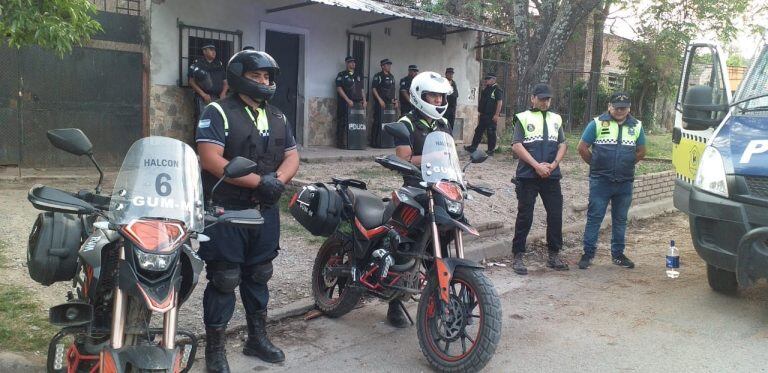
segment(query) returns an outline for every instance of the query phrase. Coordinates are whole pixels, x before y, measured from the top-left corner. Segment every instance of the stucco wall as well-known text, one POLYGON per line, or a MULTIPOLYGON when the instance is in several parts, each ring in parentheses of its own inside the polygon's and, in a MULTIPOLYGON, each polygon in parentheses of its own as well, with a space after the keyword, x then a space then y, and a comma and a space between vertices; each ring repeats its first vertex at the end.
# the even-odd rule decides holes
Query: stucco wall
MULTIPOLYGON (((179 32, 177 20, 189 25, 243 32, 243 45, 251 45, 259 49, 264 49, 263 30, 268 29, 303 34, 303 70, 299 74, 299 80, 305 83, 299 87, 299 131, 305 145, 331 145, 326 124, 335 117, 335 111, 331 113, 317 112, 330 108, 329 99, 335 100, 334 78, 344 67, 343 60, 347 53, 347 33, 371 34, 370 77, 379 71, 378 61, 385 57, 394 60, 392 71, 398 80, 406 75, 408 64, 418 64, 422 71, 433 70, 442 73, 447 66, 456 68, 455 78, 460 92, 458 103, 462 105, 476 105, 475 100, 470 100, 470 88, 479 86, 480 63, 475 60, 473 49, 476 33, 471 31, 447 35, 446 43, 437 40, 419 39, 410 35, 410 20, 401 20, 352 29, 352 25, 382 18, 382 16, 318 4, 274 13, 266 13, 266 9, 296 3, 287 1, 264 1, 230 0, 226 2, 216 2, 193 0, 165 0, 151 3, 150 15, 151 33, 151 83, 155 91, 159 90, 158 86, 176 86, 179 73, 179 32)), ((465 127, 474 127, 477 118, 465 118, 465 127)), ((157 108, 154 95, 149 107, 157 108)))

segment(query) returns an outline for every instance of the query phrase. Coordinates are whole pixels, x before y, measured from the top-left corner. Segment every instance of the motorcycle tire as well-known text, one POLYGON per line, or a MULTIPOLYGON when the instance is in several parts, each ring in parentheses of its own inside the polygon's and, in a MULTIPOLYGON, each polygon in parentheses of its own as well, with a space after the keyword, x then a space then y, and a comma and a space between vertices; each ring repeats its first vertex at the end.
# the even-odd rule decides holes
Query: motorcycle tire
POLYGON ((312 270, 312 291, 316 307, 326 315, 332 318, 336 318, 344 315, 352 310, 357 304, 364 292, 361 288, 350 286, 350 279, 336 277, 330 278, 325 275, 330 261, 333 264, 344 264, 345 259, 349 264, 349 259, 353 253, 345 248, 342 241, 338 236, 332 236, 327 239, 318 251, 312 270), (338 293, 337 298, 333 298, 334 293, 338 293))
POLYGON ((499 341, 502 328, 502 311, 498 295, 492 283, 481 270, 463 267, 457 267, 454 273, 449 286, 451 312, 445 318, 441 317, 441 303, 439 296, 437 280, 433 277, 423 291, 419 302, 417 320, 417 334, 421 350, 431 366, 441 372, 479 372, 493 357, 499 341), (468 333, 470 327, 478 332, 473 337, 468 333))

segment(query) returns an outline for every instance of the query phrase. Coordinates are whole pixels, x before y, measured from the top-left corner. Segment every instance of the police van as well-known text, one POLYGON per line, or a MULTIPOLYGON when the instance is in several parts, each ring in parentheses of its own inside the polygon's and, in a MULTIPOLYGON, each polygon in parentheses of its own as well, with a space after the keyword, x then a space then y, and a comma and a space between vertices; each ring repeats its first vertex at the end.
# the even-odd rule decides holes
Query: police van
POLYGON ((724 55, 715 43, 697 42, 687 46, 676 106, 675 126, 673 133, 673 163, 677 175, 674 193, 674 206, 688 215, 693 244, 697 252, 707 264, 708 283, 714 290, 725 293, 733 293, 740 287, 748 287, 761 278, 768 278, 768 49, 764 46, 757 52, 738 89, 732 93, 724 55))

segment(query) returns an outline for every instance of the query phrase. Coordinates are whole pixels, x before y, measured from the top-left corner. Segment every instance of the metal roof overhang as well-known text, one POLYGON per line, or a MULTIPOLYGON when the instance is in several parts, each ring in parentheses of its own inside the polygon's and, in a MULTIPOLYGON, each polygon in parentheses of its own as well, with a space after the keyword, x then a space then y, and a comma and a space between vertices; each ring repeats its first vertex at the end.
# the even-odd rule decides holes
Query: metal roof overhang
POLYGON ((293 9, 316 4, 321 4, 383 15, 387 17, 376 20, 361 23, 353 25, 353 28, 360 27, 402 19, 408 19, 436 23, 457 28, 445 33, 447 34, 461 32, 469 30, 473 30, 510 37, 510 33, 450 16, 441 15, 391 4, 370 0, 308 0, 299 3, 268 9, 266 13, 271 13, 293 9))

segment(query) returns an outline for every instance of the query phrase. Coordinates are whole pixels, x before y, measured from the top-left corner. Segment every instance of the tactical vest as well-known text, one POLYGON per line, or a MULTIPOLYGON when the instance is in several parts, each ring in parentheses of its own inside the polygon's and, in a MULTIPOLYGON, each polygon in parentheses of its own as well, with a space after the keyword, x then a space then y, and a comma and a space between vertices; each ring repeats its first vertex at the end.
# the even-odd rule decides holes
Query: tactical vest
MULTIPOLYGON (((260 175, 265 175, 277 170, 284 158, 286 139, 286 128, 287 122, 284 114, 278 109, 268 104, 261 111, 264 115, 254 113, 237 95, 231 95, 223 99, 209 104, 206 110, 217 110, 223 118, 225 135, 224 159, 230 160, 237 156, 241 156, 256 162, 258 166, 256 173, 260 175), (269 136, 267 145, 260 134, 268 130, 269 136)), ((218 186, 215 195, 215 200, 223 203, 238 204, 247 204, 251 201, 252 189, 244 188, 224 182, 218 186)), ((203 169, 202 176, 205 196, 208 197, 212 188, 219 179, 203 169)))
POLYGON ((501 95, 500 91, 497 84, 494 84, 485 88, 482 91, 478 108, 480 114, 485 116, 490 117, 494 115, 496 110, 496 103, 498 99, 503 99, 503 97, 496 97, 501 95))
POLYGON ((596 131, 596 139, 592 147, 592 157, 590 165, 590 177, 607 178, 612 181, 616 182, 633 181, 634 177, 637 141, 642 130, 641 122, 632 117, 628 117, 624 124, 620 125, 608 115, 604 114, 594 119, 596 131))
POLYGON ((418 117, 411 111, 397 121, 405 124, 409 129, 411 133, 411 143, 412 155, 418 156, 422 155, 424 144, 428 134, 435 131, 442 131, 451 134, 451 132, 447 120, 443 118, 436 120, 431 124, 424 119, 418 117))
POLYGON ((379 79, 379 85, 376 87, 381 98, 387 103, 391 102, 391 100, 395 98, 395 77, 391 74, 386 74, 382 72, 378 72, 374 78, 375 79, 379 79))
MULTIPOLYGON (((516 114, 516 117, 522 125, 524 133, 522 144, 535 160, 541 163, 552 163, 556 158, 558 150, 558 137, 560 129, 562 125, 562 118, 556 113, 529 110, 516 114), (546 113, 546 121, 543 114, 543 113, 546 113)), ((539 176, 531 166, 525 162, 519 160, 516 173, 518 178, 538 178, 539 176)), ((561 178, 561 171, 559 166, 551 173, 550 178, 557 179, 561 178)))
POLYGON ((363 85, 362 78, 358 75, 356 73, 346 70, 339 73, 339 76, 342 80, 342 88, 345 93, 349 99, 355 102, 362 101, 363 97, 362 91, 363 85))

